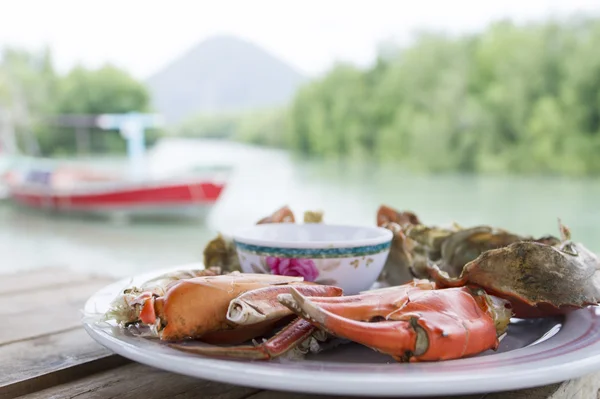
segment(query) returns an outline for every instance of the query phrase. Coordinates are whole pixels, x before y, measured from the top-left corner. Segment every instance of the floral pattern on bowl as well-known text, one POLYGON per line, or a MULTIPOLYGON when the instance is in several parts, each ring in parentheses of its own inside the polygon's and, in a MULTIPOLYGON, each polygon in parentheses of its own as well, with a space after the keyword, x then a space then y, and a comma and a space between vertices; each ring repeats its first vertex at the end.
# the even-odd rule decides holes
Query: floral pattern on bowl
POLYGON ((283 258, 268 256, 265 260, 267 265, 273 274, 288 276, 298 276, 303 277, 305 281, 314 282, 319 275, 315 262, 311 259, 283 258))
POLYGON ((243 272, 304 277, 305 281, 314 282, 320 284, 341 286, 346 294, 354 294, 370 288, 381 272, 381 264, 385 262, 388 254, 388 249, 375 254, 354 257, 338 258, 289 258, 278 256, 271 256, 247 252, 238 248, 238 252, 243 272))

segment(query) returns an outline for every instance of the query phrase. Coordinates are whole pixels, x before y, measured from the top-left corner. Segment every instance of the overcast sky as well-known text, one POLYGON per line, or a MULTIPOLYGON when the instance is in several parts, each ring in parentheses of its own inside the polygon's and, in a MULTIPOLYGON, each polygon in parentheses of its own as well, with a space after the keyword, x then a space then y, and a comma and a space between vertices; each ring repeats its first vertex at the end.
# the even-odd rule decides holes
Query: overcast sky
POLYGON ((108 61, 126 68, 139 78, 145 78, 201 40, 216 34, 233 34, 254 42, 285 60, 305 74, 312 75, 322 73, 337 59, 364 65, 372 60, 379 42, 391 38, 406 40, 416 28, 432 28, 458 32, 480 29, 490 21, 504 17, 525 20, 564 15, 576 12, 600 12, 600 0, 507 0, 501 1, 461 0, 439 1, 366 0, 312 0, 290 1, 283 0, 195 1, 108 0, 98 1, 72 0, 0 0, 0 46, 8 44, 35 48, 47 43, 53 49, 57 66, 62 72, 79 61, 89 66, 96 66, 108 61))

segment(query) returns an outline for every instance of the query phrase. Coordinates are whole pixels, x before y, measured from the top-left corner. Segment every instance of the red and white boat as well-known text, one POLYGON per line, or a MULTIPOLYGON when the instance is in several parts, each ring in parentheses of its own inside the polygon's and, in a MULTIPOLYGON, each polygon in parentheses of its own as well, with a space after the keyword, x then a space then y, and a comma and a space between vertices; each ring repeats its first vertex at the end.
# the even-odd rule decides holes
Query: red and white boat
MULTIPOLYGON (((169 216, 180 215, 204 217, 215 204, 223 192, 231 167, 207 163, 211 166, 200 170, 196 164, 176 172, 168 172, 169 165, 181 157, 176 153, 166 154, 162 151, 147 158, 144 137, 144 128, 160 126, 160 115, 129 113, 124 114, 103 114, 94 119, 90 126, 106 129, 118 129, 126 140, 129 170, 112 173, 77 165, 68 165, 64 162, 24 157, 20 156, 4 176, 4 181, 9 200, 26 207, 55 212, 106 214, 113 216, 169 216), (152 163, 157 171, 152 172, 152 163)), ((0 145, 15 134, 13 129, 4 129, 5 133, 0 135, 0 145)))
POLYGON ((57 212, 104 214, 124 216, 175 216, 179 215, 204 217, 220 197, 225 187, 228 170, 223 168, 215 170, 192 172, 176 176, 153 179, 131 180, 116 175, 74 167, 59 166, 42 168, 38 167, 12 170, 5 176, 9 199, 20 205, 41 210, 57 212))

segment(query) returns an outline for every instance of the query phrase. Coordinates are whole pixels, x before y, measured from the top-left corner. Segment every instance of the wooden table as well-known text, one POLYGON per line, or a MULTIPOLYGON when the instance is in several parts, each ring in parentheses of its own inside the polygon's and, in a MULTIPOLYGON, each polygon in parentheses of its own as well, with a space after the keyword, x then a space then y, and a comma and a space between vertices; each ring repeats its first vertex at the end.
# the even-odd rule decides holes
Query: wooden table
MULTIPOLYGON (((57 268, 49 268, 9 275, 0 275, 0 319, 4 325, 0 332, 0 399, 19 397, 32 398, 140 398, 144 399, 165 398, 209 398, 232 399, 322 398, 327 396, 295 394, 242 387, 186 377, 135 363, 112 353, 94 342, 82 328, 80 311, 86 299, 97 290, 113 280, 107 277, 88 275, 57 268)), ((538 388, 509 392, 472 395, 463 398, 495 399, 506 398, 518 399, 523 398, 545 399, 568 398, 595 399, 600 397, 600 372, 580 379, 538 388)))

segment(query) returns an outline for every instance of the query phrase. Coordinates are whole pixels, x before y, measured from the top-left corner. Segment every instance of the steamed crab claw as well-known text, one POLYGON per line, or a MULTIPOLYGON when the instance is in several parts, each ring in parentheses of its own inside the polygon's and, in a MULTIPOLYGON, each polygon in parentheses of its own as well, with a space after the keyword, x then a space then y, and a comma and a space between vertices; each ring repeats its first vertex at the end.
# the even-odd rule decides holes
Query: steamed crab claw
POLYGON ((239 274, 233 273, 227 275, 202 277, 183 280, 172 286, 164 296, 156 298, 154 306, 157 318, 161 320, 160 339, 165 340, 180 340, 188 337, 199 338, 208 333, 221 330, 229 330, 234 328, 225 317, 230 301, 245 292, 261 288, 280 285, 303 284, 303 277, 278 276, 263 274, 239 274))
POLYGON ((251 339, 270 333, 279 325, 290 321, 295 317, 289 309, 277 302, 277 296, 287 287, 294 285, 302 292, 308 295, 331 296, 340 296, 343 292, 341 288, 304 282, 302 277, 261 274, 249 274, 232 273, 226 275, 198 277, 176 281, 170 284, 163 295, 159 296, 148 293, 142 293, 129 303, 130 307, 138 310, 134 322, 139 326, 150 327, 156 337, 164 341, 174 341, 193 339, 212 344, 241 344, 251 339))
POLYGON ((481 290, 471 290, 466 287, 439 290, 433 289, 421 289, 414 282, 406 285, 379 290, 358 295, 332 299, 321 302, 316 298, 306 297, 292 287, 289 294, 281 294, 278 300, 299 316, 331 335, 350 340, 391 356, 398 361, 433 361, 460 358, 477 354, 489 349, 496 349, 499 343, 499 337, 505 333, 511 314, 506 301, 488 295, 481 290))
POLYGON ((306 295, 317 295, 326 299, 330 296, 341 296, 343 292, 341 288, 310 283, 302 283, 293 282, 289 284, 273 285, 243 292, 228 303, 226 318, 229 328, 214 329, 201 335, 197 333, 198 339, 204 343, 209 343, 213 346, 186 343, 170 345, 174 348, 207 356, 265 360, 280 356, 293 349, 302 351, 301 344, 310 339, 316 339, 313 335, 317 333, 315 327, 303 320, 296 317, 291 310, 278 302, 276 296, 287 291, 292 284, 300 292, 306 295), (278 334, 260 344, 250 345, 238 345, 250 340, 267 335, 281 325, 285 326, 278 334), (235 346, 216 346, 224 344, 235 346))
POLYGON ((154 298, 164 295, 169 287, 174 283, 181 280, 206 276, 216 276, 221 274, 221 269, 217 267, 210 267, 205 269, 178 270, 160 275, 145 282, 139 287, 131 287, 126 289, 111 302, 109 309, 104 316, 104 320, 115 320, 118 324, 125 325, 137 322, 142 318, 146 324, 154 324, 156 321, 152 314, 154 305, 154 298))
MULTIPOLYGON (((229 327, 225 314, 230 301, 241 293, 258 288, 296 283, 303 284, 303 277, 278 276, 262 274, 247 274, 233 273, 225 275, 216 275, 207 271, 204 275, 189 278, 173 279, 171 274, 165 278, 156 280, 139 288, 133 287, 127 289, 113 301, 112 306, 105 315, 105 320, 114 320, 122 326, 133 325, 153 327, 156 331, 156 336, 166 340, 197 336, 211 331, 229 327)), ((179 277, 187 277, 188 273, 178 273, 179 277)))

